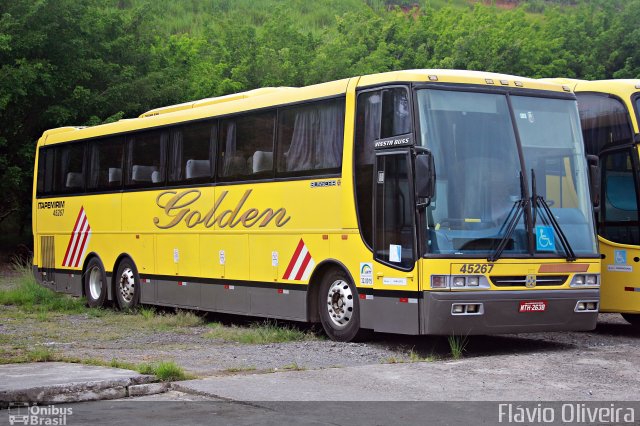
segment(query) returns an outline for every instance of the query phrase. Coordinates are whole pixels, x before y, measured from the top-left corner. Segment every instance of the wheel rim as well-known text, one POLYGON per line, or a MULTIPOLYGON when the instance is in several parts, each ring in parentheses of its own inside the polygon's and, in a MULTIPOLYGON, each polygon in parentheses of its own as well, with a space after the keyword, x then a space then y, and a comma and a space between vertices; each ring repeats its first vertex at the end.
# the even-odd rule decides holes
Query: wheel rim
POLYGON ((328 315, 334 326, 343 327, 347 325, 352 317, 353 309, 353 294, 348 283, 343 280, 336 280, 331 285, 328 292, 327 301, 327 305, 328 315))
POLYGON ((91 269, 89 276, 89 289, 90 295, 93 300, 97 300, 102 296, 103 287, 102 274, 99 267, 96 266, 91 269))
POLYGON ((127 303, 131 303, 133 299, 135 291, 135 280, 133 271, 129 268, 125 268, 122 272, 119 281, 119 292, 121 297, 123 301, 127 303))

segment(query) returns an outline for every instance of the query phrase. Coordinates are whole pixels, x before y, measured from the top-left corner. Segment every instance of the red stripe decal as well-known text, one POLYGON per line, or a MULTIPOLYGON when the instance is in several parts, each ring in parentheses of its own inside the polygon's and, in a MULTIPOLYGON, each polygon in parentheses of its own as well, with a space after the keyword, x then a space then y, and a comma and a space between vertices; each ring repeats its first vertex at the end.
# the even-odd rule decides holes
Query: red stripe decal
POLYGON ((277 293, 279 294, 283 294, 283 289, 277 289, 277 293))
MULTIPOLYGON (((78 244, 75 245, 70 258, 68 262, 69 266, 75 266, 74 261, 79 250, 81 245, 79 239, 78 244)), ((86 221, 87 223, 87 219, 86 214, 83 219, 80 227, 78 231, 79 234, 80 230, 84 228, 86 221)), ((82 235, 78 234, 78 239, 82 238, 82 235)), ((86 233, 85 236, 86 238, 86 233)))
POLYGON ((307 266, 311 260, 311 256, 309 252, 307 252, 305 257, 295 278, 295 280, 301 280, 302 276, 303 276, 306 270, 307 266))
POLYGON ((408 303, 408 298, 400 298, 399 301, 401 303, 408 303))
POLYGON ((65 255, 63 259, 63 266, 67 266, 69 252, 72 245, 74 235, 77 230, 78 224, 82 215, 83 211, 83 207, 81 207, 75 223, 69 243, 67 247, 65 255))
POLYGON ((362 299, 366 299, 366 294, 359 294, 359 298, 362 299))
POLYGON ((624 290, 627 291, 633 292, 638 291, 640 290, 640 289, 637 289, 633 287, 625 287, 624 290))
POLYGON ((78 227, 74 229, 73 233, 72 242, 72 247, 70 252, 69 257, 66 262, 66 266, 71 266, 72 264, 79 246, 79 242, 81 237, 81 233, 80 232, 83 226, 86 219, 86 215, 84 215, 78 227))
MULTIPOLYGON (((82 254, 84 251, 87 241, 90 230, 90 226, 87 222, 87 230, 85 231, 81 241, 80 248, 78 252, 78 256, 73 266, 78 267, 81 260, 82 254)), ((86 216, 85 214, 85 218, 86 220, 86 216)))
POLYGON ((297 247, 283 276, 284 279, 289 279, 289 276, 291 272, 294 267, 298 257, 300 254, 304 246, 304 242, 301 238, 297 247))

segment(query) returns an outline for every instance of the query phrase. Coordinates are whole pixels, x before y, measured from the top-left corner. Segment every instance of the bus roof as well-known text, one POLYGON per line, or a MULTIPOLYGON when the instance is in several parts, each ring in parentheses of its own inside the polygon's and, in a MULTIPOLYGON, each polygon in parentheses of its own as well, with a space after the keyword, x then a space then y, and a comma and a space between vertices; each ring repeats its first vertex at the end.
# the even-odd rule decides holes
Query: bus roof
POLYGON ((624 99, 629 99, 631 95, 640 91, 640 79, 620 79, 598 80, 584 80, 576 79, 556 78, 554 79, 544 79, 542 80, 554 82, 561 84, 569 85, 572 91, 577 92, 595 92, 612 94, 624 99))
POLYGON ((355 80, 359 88, 398 82, 429 82, 469 84, 562 92, 569 92, 570 88, 557 83, 503 74, 475 71, 431 69, 397 71, 368 75, 297 88, 287 87, 268 87, 217 97, 199 100, 153 109, 142 114, 137 118, 119 120, 118 122, 88 127, 63 127, 45 131, 37 145, 51 144, 81 139, 98 137, 190 121, 274 106, 283 105, 345 94, 350 81, 355 80))

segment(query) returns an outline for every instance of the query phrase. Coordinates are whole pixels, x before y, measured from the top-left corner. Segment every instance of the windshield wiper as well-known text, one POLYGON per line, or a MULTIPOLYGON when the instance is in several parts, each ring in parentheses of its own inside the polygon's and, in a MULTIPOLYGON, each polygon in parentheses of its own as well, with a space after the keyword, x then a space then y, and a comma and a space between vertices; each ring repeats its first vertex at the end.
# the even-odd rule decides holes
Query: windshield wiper
POLYGON ((495 262, 500 258, 510 240, 511 236, 515 230, 520 219, 523 215, 528 204, 529 204, 529 200, 525 197, 524 178, 522 171, 519 172, 520 184, 521 196, 519 200, 515 201, 513 206, 503 224, 498 232, 500 235, 505 228, 506 231, 496 249, 487 259, 490 262, 495 262))
POLYGON ((538 208, 544 212, 545 212, 559 240, 566 255, 567 261, 575 261, 577 258, 566 236, 562 230, 558 222, 543 196, 537 194, 535 175, 535 171, 531 168, 532 188, 533 226, 535 230, 537 216, 538 212, 538 208))

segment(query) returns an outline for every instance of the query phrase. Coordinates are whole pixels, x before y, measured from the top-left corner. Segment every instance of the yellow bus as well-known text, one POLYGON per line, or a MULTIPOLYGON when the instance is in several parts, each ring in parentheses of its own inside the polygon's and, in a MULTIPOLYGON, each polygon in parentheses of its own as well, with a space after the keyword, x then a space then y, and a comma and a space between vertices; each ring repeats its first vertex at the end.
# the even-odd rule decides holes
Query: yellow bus
POLYGON ((601 186, 599 207, 596 214, 601 254, 603 261, 601 297, 601 311, 620 313, 631 325, 640 326, 640 226, 638 214, 638 196, 640 161, 638 154, 640 109, 640 79, 632 80, 605 80, 595 81, 573 80, 557 80, 570 86, 577 96, 586 153, 599 157, 601 186))
POLYGON ((151 110, 136 118, 87 128, 67 127, 46 131, 38 142, 33 196, 34 272, 40 283, 54 290, 85 297, 91 307, 112 303, 123 309, 148 304, 244 315, 321 323, 329 338, 348 342, 371 330, 407 334, 486 334, 559 330, 588 330, 595 327, 599 302, 600 265, 580 123, 574 94, 559 85, 519 77, 470 71, 410 70, 357 77, 300 88, 266 88, 151 110))

